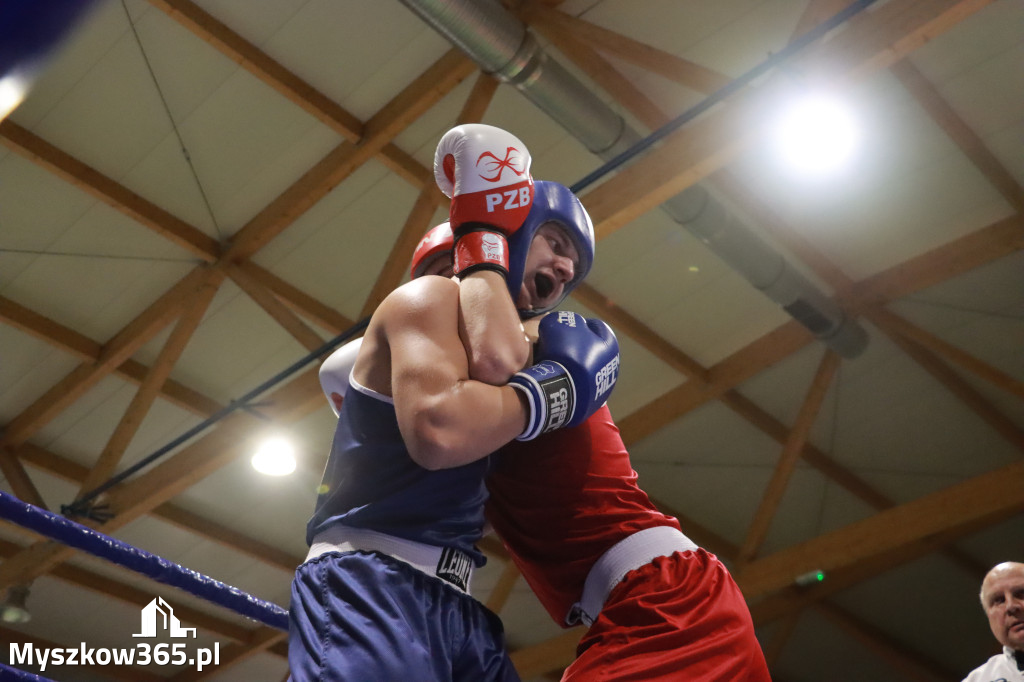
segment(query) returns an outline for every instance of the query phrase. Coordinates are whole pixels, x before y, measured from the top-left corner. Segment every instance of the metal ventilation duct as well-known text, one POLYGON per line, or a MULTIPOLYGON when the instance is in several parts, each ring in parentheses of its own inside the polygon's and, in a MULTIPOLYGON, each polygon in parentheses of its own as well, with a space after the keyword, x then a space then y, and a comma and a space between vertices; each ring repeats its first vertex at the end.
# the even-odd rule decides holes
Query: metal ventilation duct
MULTIPOLYGON (((514 86, 590 150, 605 160, 612 159, 642 139, 611 107, 541 48, 522 22, 495 0, 401 0, 403 4, 475 61, 486 72, 514 86)), ((667 214, 707 245, 715 254, 808 329, 825 344, 844 358, 856 358, 868 344, 866 332, 777 252, 704 188, 694 185, 661 204, 667 214)))

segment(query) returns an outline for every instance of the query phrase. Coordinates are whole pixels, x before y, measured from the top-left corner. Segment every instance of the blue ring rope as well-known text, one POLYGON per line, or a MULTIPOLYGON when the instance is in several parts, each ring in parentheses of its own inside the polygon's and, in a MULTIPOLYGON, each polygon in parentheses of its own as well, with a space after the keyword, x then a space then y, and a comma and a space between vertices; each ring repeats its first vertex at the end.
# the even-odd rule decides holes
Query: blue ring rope
POLYGON ((55 682, 54 680, 29 672, 12 667, 0 662, 0 680, 7 680, 12 679, 27 682, 55 682))
POLYGON ((167 559, 135 547, 66 518, 22 501, 10 494, 0 491, 0 517, 66 545, 86 552, 165 584, 172 586, 279 630, 288 631, 288 611, 276 604, 258 598, 210 577, 179 565, 167 559))

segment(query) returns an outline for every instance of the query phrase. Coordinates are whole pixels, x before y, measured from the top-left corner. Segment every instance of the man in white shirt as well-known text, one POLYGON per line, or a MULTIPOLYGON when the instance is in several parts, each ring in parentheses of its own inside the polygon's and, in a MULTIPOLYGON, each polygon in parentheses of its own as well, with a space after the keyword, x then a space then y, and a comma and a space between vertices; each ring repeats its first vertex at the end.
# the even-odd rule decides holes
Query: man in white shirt
POLYGON ((983 580, 980 596, 982 605, 988 619, 991 630, 999 643, 1003 645, 1003 651, 990 658, 987 662, 970 673, 962 682, 1024 682, 1024 563, 1004 562, 993 567, 983 580))

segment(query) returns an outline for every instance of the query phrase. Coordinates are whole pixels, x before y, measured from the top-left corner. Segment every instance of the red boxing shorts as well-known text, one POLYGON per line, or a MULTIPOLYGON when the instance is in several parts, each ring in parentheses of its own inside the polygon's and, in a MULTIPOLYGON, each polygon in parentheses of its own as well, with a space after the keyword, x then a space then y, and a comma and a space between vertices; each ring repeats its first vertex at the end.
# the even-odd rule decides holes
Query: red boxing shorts
POLYGON ((656 558, 650 563, 632 571, 614 588, 596 620, 580 642, 576 659, 565 672, 562 682, 679 682, 771 682, 760 645, 756 638, 748 608, 738 587, 725 567, 715 556, 701 549, 656 558))

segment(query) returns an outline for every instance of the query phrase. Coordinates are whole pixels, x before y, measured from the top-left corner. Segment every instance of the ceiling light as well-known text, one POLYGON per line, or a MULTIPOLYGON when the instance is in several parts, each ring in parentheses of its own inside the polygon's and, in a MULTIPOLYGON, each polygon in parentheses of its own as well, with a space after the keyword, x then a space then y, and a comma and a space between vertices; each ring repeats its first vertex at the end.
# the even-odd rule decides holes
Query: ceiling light
POLYGON ((6 75, 0 78, 0 120, 2 120, 16 108, 24 99, 27 93, 30 82, 27 78, 15 72, 6 75))
POLYGON ((29 594, 29 587, 22 585, 12 587, 8 589, 6 599, 0 605, 0 621, 10 624, 18 624, 25 623, 31 620, 31 613, 27 610, 26 601, 29 594))
POLYGON ((296 461, 293 447, 283 438, 270 438, 263 443, 251 459, 252 466, 259 472, 271 476, 284 476, 292 473, 296 468, 296 461))
POLYGON ((789 104, 778 118, 775 127, 775 143, 779 153, 789 166, 803 173, 817 175, 839 169, 851 157, 857 142, 857 127, 848 107, 836 97, 821 94, 803 96, 789 104))

